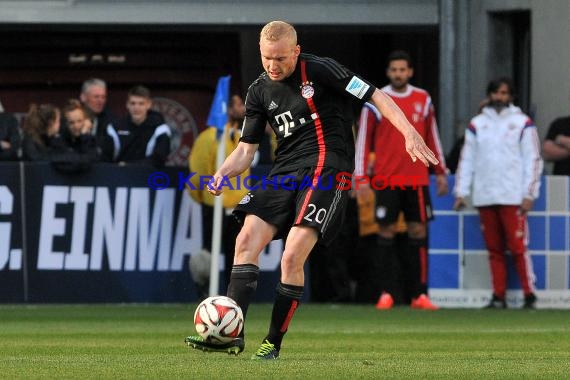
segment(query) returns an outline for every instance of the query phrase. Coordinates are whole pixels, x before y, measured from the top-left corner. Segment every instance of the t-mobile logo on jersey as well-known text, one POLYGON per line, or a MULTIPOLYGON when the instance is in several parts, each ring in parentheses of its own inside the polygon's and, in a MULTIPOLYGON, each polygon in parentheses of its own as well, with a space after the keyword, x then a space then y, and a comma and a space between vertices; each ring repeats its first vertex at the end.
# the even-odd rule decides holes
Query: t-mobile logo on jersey
POLYGON ((298 123, 296 126, 290 111, 288 111, 275 116, 277 122, 279 127, 279 132, 283 132, 283 137, 288 137, 293 133, 289 131, 296 127, 303 126, 319 118, 319 113, 312 113, 310 116, 310 120, 308 121, 304 118, 298 118, 298 123))
POLYGON ((290 129, 294 128, 295 127, 295 123, 293 122, 293 118, 291 114, 291 110, 286 112, 282 113, 275 116, 275 119, 278 124, 279 128, 279 132, 283 132, 283 137, 287 137, 291 135, 290 129))

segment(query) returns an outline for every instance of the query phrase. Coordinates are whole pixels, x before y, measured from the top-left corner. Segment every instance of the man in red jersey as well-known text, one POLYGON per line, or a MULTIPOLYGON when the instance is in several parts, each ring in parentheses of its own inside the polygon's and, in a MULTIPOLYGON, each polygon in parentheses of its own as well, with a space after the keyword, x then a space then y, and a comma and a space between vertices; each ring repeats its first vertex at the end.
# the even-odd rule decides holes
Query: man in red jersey
MULTIPOLYGON (((371 183, 359 186, 363 188, 370 186, 376 191, 376 217, 380 226, 378 241, 379 252, 386 263, 395 255, 395 236, 397 232, 397 222, 400 212, 404 213, 407 226, 408 241, 405 260, 409 263, 410 277, 414 283, 410 284, 411 308, 434 310, 438 308, 427 298, 427 222, 433 218, 429 193, 429 172, 426 166, 409 160, 403 149, 404 139, 396 131, 389 120, 383 117, 374 105, 366 103, 362 109, 356 151, 355 176, 372 175, 371 183), (370 151, 375 152, 375 159, 373 163, 367 161, 370 151)), ((439 160, 439 164, 434 167, 437 180, 437 194, 442 195, 448 193, 447 172, 443 151, 439 140, 434 108, 429 95, 425 90, 410 85, 409 81, 414 74, 410 56, 404 51, 394 51, 389 55, 387 73, 391 84, 381 89, 384 93, 388 94, 401 109, 409 121, 423 138, 439 160)), ((392 295, 395 289, 396 280, 390 265, 383 265, 381 276, 384 285, 376 307, 380 309, 390 309, 394 302, 392 295)))

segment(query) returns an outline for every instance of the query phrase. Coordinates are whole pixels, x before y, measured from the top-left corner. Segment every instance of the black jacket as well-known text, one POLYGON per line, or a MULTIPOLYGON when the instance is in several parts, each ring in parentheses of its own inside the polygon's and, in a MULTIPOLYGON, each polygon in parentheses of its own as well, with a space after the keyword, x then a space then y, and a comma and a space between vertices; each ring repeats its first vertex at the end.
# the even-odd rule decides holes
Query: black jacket
POLYGON ((163 167, 170 152, 170 128, 166 124, 163 116, 160 113, 150 110, 144 122, 139 125, 134 124, 129 116, 120 120, 115 126, 116 131, 119 138, 120 148, 117 160, 130 163, 149 164, 163 167))
POLYGON ((89 170, 93 163, 97 161, 97 152, 94 137, 89 135, 82 135, 73 142, 67 142, 62 136, 58 135, 52 137, 42 136, 42 140, 43 144, 39 144, 28 135, 24 135, 22 147, 23 149, 23 159, 29 161, 44 161, 51 162, 56 169, 62 172, 69 173, 80 173, 89 170))
POLYGON ((0 145, 0 161, 5 160, 18 160, 18 152, 20 148, 21 141, 18 123, 17 119, 11 114, 6 113, 0 113, 0 141, 5 141, 11 144, 11 148, 4 150, 0 145))

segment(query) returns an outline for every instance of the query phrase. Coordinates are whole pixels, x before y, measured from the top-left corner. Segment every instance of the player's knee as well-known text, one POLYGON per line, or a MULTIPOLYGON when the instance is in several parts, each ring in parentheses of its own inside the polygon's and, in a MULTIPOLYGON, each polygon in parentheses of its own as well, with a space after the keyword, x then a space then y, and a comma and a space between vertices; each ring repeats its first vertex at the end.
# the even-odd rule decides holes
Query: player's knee
POLYGON ((242 230, 238 235, 236 239, 235 252, 235 257, 239 259, 250 256, 252 249, 252 232, 246 229, 242 229, 242 230))
POLYGON ((236 248, 243 248, 241 247, 247 246, 248 241, 251 239, 251 233, 247 230, 244 227, 239 233, 236 238, 236 248))
POLYGON ((298 272, 303 270, 304 262, 295 255, 288 255, 284 253, 281 260, 281 269, 284 274, 289 274, 298 272))

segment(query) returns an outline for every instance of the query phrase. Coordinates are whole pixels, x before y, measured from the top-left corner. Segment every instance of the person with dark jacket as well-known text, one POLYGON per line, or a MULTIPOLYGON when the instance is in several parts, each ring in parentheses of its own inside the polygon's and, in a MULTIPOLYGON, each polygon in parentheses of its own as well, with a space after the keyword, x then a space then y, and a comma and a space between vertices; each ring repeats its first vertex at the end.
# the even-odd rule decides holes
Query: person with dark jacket
POLYGON ((12 114, 4 112, 0 104, 0 161, 18 160, 18 152, 20 148, 21 142, 19 131, 18 121, 12 114))
POLYGON ((82 104, 77 99, 69 99, 63 110, 65 122, 61 131, 61 135, 64 142, 69 153, 73 152, 78 154, 81 160, 75 160, 77 164, 86 170, 90 168, 93 163, 99 161, 101 154, 97 146, 96 138, 90 133, 93 125, 88 112, 82 104))
POLYGON ((94 136, 98 150, 99 160, 106 162, 111 162, 114 160, 113 153, 113 145, 112 141, 115 137, 114 130, 110 125, 116 121, 116 117, 111 113, 107 107, 107 85, 104 80, 97 78, 91 78, 84 81, 81 88, 80 100, 92 124, 90 134, 94 136))
POLYGON ((93 156, 88 152, 83 151, 79 152, 74 150, 68 146, 60 134, 60 109, 50 104, 44 104, 38 105, 32 104, 24 122, 24 135, 22 147, 23 151, 23 159, 29 161, 44 161, 51 162, 56 169, 66 173, 76 173, 81 172, 88 168, 88 164, 93 160, 93 156))
POLYGON ((115 148, 115 153, 116 161, 128 163, 149 164, 160 167, 164 165, 170 152, 170 140, 171 132, 170 127, 166 124, 163 116, 158 112, 151 110, 152 103, 150 90, 143 86, 136 86, 129 90, 126 107, 129 113, 126 117, 121 119, 113 126, 116 131, 118 138, 115 148))
POLYGON ((59 134, 60 124, 60 110, 56 107, 50 104, 42 104, 40 105, 32 104, 27 115, 26 115, 23 128, 24 134, 22 146, 23 152, 23 159, 27 161, 50 161, 56 155, 64 152, 65 146, 59 134))
POLYGON ((552 175, 570 175, 570 116, 558 118, 551 123, 542 146, 542 150, 544 159, 553 163, 552 175))

